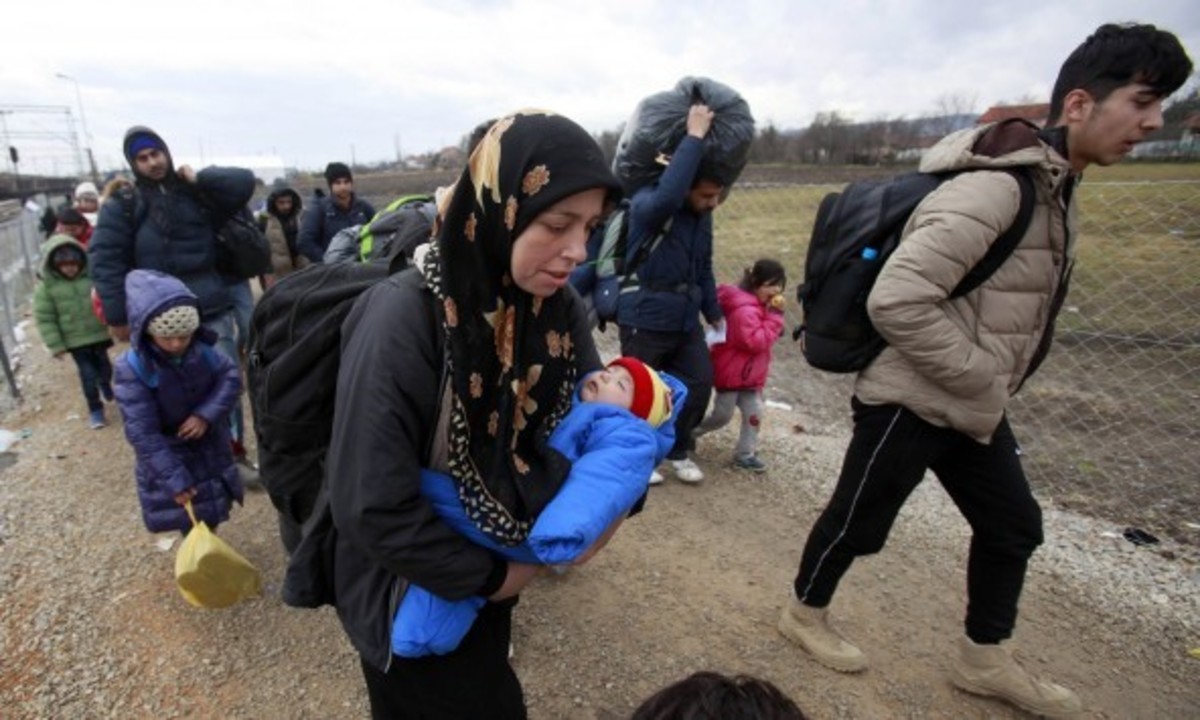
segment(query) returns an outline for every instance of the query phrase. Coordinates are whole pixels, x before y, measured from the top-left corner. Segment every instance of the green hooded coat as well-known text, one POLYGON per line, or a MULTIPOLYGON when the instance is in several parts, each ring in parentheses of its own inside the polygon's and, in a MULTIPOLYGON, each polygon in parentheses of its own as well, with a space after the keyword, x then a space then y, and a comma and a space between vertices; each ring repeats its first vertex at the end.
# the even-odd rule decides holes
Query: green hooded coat
POLYGON ((83 245, 67 235, 54 235, 43 246, 43 262, 41 282, 37 285, 34 295, 34 315, 40 335, 52 354, 110 341, 108 331, 93 313, 91 295, 92 283, 89 275, 87 252, 83 245), (79 252, 82 264, 80 273, 73 279, 65 278, 54 266, 52 260, 55 251, 65 246, 74 246, 79 252))

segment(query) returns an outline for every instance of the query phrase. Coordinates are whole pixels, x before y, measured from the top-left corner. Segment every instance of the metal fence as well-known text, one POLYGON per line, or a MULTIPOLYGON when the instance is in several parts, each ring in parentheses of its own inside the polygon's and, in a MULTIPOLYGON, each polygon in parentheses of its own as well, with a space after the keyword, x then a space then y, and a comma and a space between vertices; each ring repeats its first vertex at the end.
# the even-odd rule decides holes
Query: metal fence
POLYGON ((0 409, 6 408, 16 394, 15 381, 10 374, 10 360, 19 346, 16 328, 23 318, 32 295, 36 276, 35 271, 40 258, 39 247, 42 237, 38 227, 38 217, 32 212, 25 209, 16 201, 0 201, 0 351, 6 354, 2 359, 6 377, 0 377, 0 409))
MULTIPOLYGON (((1024 449, 1027 472, 1039 495, 1062 506, 1192 543, 1200 543, 1200 288, 1200 181, 1181 182, 1085 183, 1078 189, 1081 225, 1077 243, 1079 260, 1051 356, 1010 407, 1010 418, 1024 449)), ((778 258, 789 271, 789 322, 801 320, 791 290, 800 282, 812 219, 821 197, 840 186, 770 184, 738 187, 715 214, 717 282, 736 282, 757 257, 778 258)), ((848 427, 850 379, 808 368, 790 336, 779 342, 767 393, 796 405, 819 425, 848 427)))

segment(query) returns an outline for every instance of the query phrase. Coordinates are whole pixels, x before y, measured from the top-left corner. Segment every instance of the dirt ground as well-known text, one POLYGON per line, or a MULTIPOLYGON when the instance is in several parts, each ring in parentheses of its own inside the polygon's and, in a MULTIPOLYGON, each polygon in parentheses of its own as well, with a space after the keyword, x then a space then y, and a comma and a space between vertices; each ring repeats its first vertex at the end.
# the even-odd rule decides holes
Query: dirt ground
MULTIPOLYGON (((670 480, 652 490, 644 514, 628 522, 607 549, 589 565, 536 581, 516 610, 515 661, 533 719, 622 718, 659 687, 702 669, 754 674, 775 682, 816 718, 1015 718, 1023 715, 997 702, 966 695, 952 688, 943 675, 961 625, 968 530, 934 481, 923 484, 901 516, 886 551, 853 567, 833 604, 839 626, 868 652, 872 666, 864 675, 844 676, 821 668, 777 634, 774 626, 799 559, 801 544, 830 490, 846 441, 845 396, 832 385, 803 406, 770 408, 761 454, 772 466, 765 476, 740 475, 727 465, 732 431, 717 434, 698 454, 710 477, 697 487, 670 480)), ((34 335, 19 370, 26 402, 0 418, 1 426, 22 435, 0 467, 0 717, 357 718, 369 714, 356 659, 331 609, 304 611, 284 607, 277 596, 284 560, 268 498, 253 493, 220 533, 264 572, 265 596, 226 611, 201 611, 186 605, 172 585, 173 550, 159 547, 173 537, 149 535, 141 525, 132 477, 132 459, 116 416, 108 429, 88 431, 71 362, 50 360, 34 335)), ((1105 535, 1107 525, 1046 507, 1047 542, 1032 566, 1015 641, 1024 664, 1079 691, 1092 718, 1194 718, 1200 716, 1200 661, 1187 653, 1200 644, 1197 566, 1170 546, 1140 549, 1105 535)))

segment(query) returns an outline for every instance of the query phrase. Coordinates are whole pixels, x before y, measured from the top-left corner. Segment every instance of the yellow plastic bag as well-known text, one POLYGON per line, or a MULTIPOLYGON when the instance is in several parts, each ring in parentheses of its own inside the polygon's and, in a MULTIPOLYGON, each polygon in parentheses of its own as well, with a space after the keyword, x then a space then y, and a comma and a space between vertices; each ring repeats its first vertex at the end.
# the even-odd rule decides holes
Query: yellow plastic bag
POLYGON ((176 557, 175 572, 177 585, 184 598, 193 606, 209 608, 224 608, 250 597, 260 596, 261 592, 261 577, 259 571, 248 561, 210 530, 206 524, 197 521, 190 500, 185 507, 194 526, 181 543, 176 557))

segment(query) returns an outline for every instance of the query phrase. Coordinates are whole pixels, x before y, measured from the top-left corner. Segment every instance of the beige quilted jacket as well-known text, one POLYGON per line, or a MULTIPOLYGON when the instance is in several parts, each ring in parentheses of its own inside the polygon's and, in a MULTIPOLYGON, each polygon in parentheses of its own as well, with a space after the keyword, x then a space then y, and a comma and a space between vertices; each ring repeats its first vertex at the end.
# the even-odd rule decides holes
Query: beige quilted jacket
POLYGON ((1011 125, 986 137, 992 126, 964 130, 946 137, 925 156, 919 169, 930 172, 1031 165, 1037 196, 1030 227, 1012 256, 983 285, 962 298, 948 299, 949 293, 1015 219, 1020 200, 1017 182, 1005 172, 966 172, 943 184, 921 202, 907 223, 902 241, 882 270, 867 302, 871 320, 890 345, 858 376, 854 393, 866 404, 899 403, 934 425, 953 428, 983 443, 989 442, 1003 415, 1007 401, 1023 381, 1039 343, 1051 319, 1051 303, 1073 255, 1074 211, 1068 212, 1062 195, 1070 176, 1068 162, 1026 127, 1011 125))

